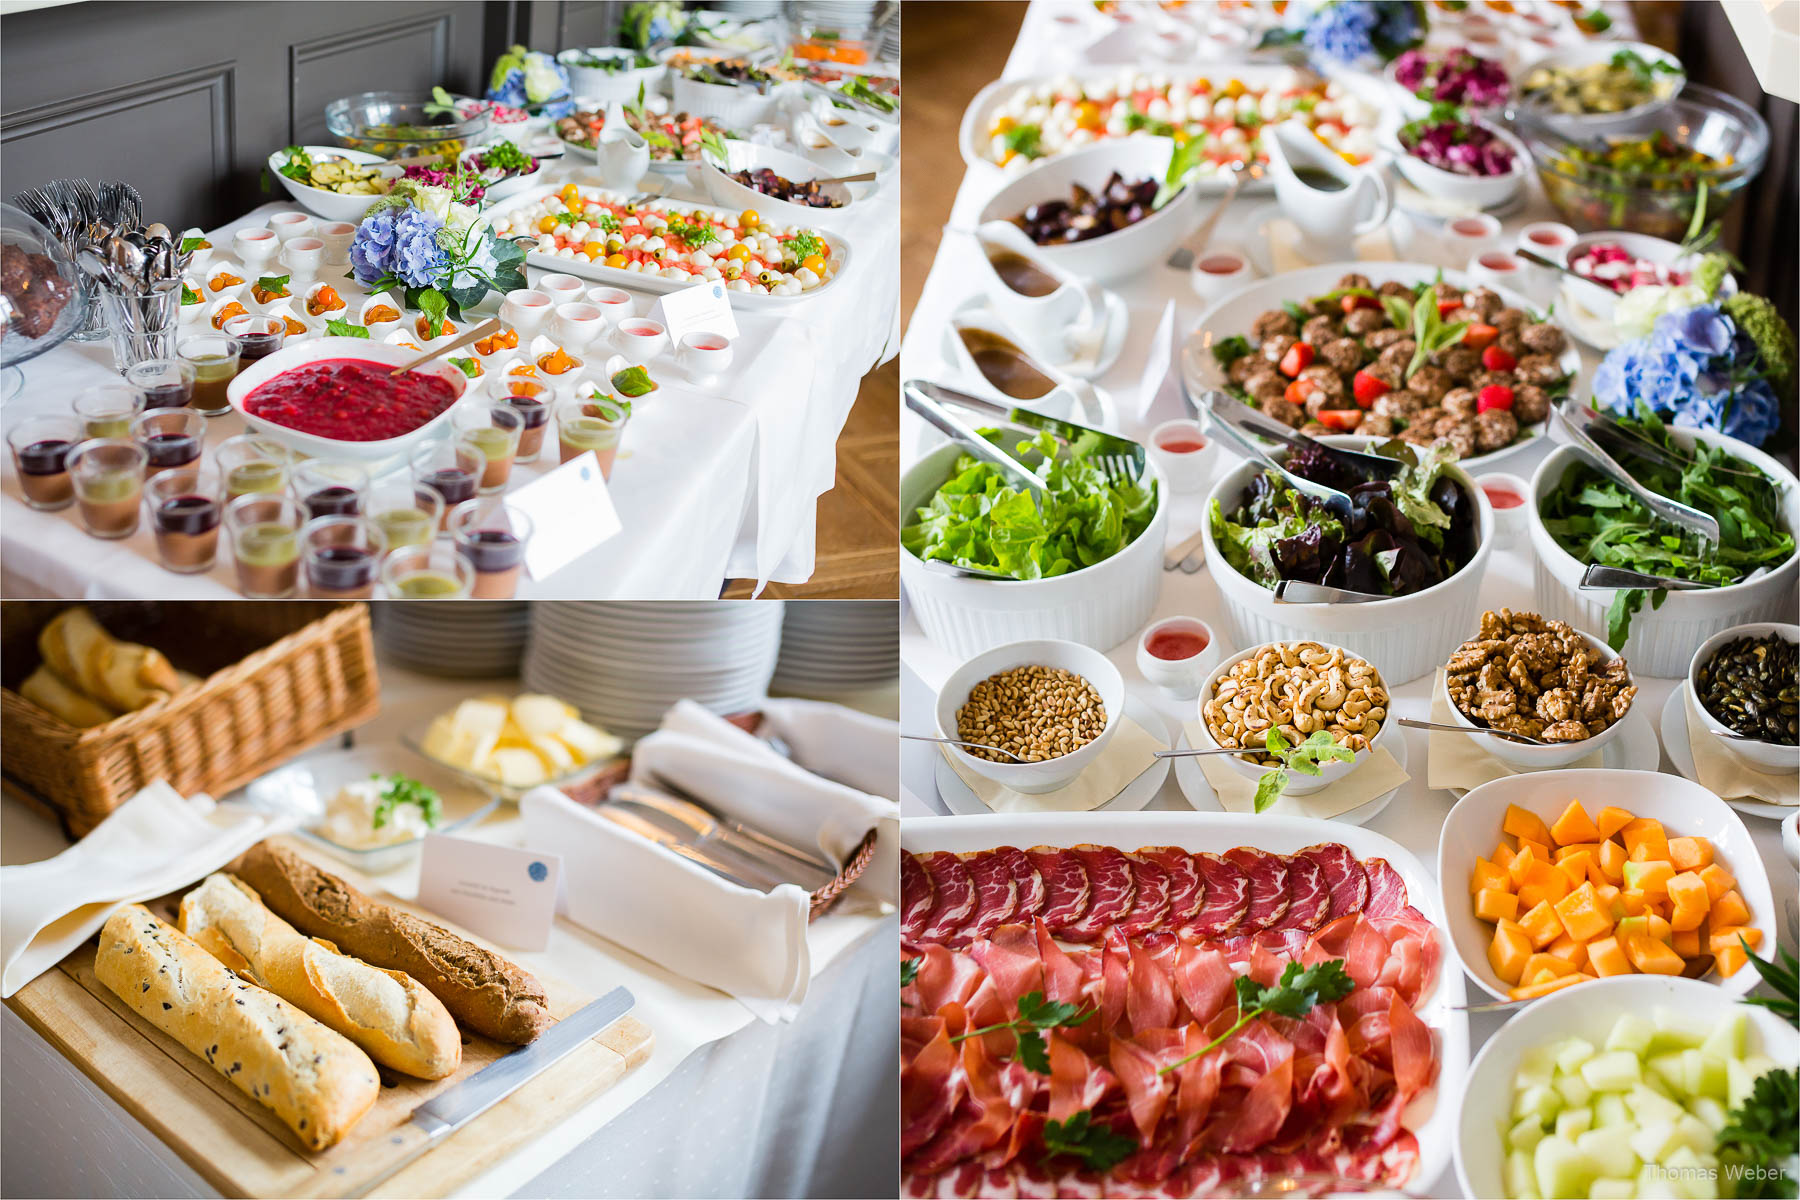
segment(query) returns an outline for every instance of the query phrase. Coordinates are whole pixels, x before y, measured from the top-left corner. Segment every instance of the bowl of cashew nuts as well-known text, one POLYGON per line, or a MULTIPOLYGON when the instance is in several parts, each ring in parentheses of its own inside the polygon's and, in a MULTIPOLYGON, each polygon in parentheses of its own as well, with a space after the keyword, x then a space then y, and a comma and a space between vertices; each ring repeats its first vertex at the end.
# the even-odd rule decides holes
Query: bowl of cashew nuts
POLYGON ((1321 790, 1357 769, 1390 731, 1388 688, 1374 665, 1339 646, 1313 640, 1263 643, 1223 660, 1202 685, 1198 700, 1203 746, 1196 748, 1247 749, 1245 754, 1220 757, 1231 768, 1252 781, 1281 764, 1266 752, 1268 731, 1276 729, 1290 747, 1323 730, 1356 753, 1351 761, 1325 761, 1317 777, 1290 770, 1286 792, 1297 796, 1321 790))

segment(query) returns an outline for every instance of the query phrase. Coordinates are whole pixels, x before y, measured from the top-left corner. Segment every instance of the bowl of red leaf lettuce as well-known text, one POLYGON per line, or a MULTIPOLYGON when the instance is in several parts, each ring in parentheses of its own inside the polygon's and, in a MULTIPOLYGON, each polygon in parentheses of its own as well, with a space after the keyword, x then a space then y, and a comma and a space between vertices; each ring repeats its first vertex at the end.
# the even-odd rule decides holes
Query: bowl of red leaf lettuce
POLYGON ((1225 601, 1237 645, 1308 638, 1330 641, 1372 662, 1392 686, 1420 677, 1448 658, 1480 613, 1479 587, 1492 542, 1492 511, 1478 486, 1442 450, 1348 435, 1318 439, 1330 446, 1367 450, 1398 460, 1402 469, 1392 481, 1375 479, 1318 451, 1277 452, 1274 456, 1297 474, 1347 493, 1354 503, 1350 521, 1343 521, 1253 462, 1244 462, 1221 478, 1209 497, 1205 528, 1209 567, 1225 601), (1386 599, 1356 604, 1288 604, 1275 601, 1272 588, 1284 578, 1383 595, 1386 599))
POLYGON ((1757 621, 1800 621, 1800 563, 1794 534, 1800 529, 1800 481, 1776 460, 1743 442, 1710 430, 1673 427, 1642 406, 1636 416, 1621 421, 1649 450, 1689 460, 1685 468, 1657 462, 1607 442, 1615 457, 1646 488, 1716 516, 1721 526, 1721 544, 1703 547, 1694 536, 1653 516, 1634 496, 1589 465, 1572 447, 1560 446, 1546 457, 1532 476, 1528 509, 1540 612, 1584 629, 1604 630, 1607 644, 1627 657, 1641 676, 1682 678, 1696 646, 1726 628, 1757 621), (1587 566, 1592 562, 1713 585, 1701 591, 1581 591, 1579 585, 1587 566))
POLYGON ((1046 437, 1010 432, 989 434, 1043 472, 1050 491, 1039 501, 954 443, 942 444, 905 470, 901 482, 901 578, 916 617, 930 640, 965 658, 995 646, 1025 639, 1057 638, 1106 650, 1138 632, 1154 608, 1162 583, 1161 559, 1169 521, 1159 478, 1152 463, 1138 484, 1112 485, 1079 445, 1060 446, 1046 437), (956 565, 981 567, 1013 576, 999 580, 958 575, 947 568, 956 565))

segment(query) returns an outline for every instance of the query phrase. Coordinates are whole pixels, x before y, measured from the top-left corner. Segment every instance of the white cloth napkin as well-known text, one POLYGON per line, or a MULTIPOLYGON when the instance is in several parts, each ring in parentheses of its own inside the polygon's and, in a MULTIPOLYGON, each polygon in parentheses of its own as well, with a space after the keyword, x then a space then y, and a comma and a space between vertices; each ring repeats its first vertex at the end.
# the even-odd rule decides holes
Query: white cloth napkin
POLYGON ((5 967, 0 996, 9 997, 93 935, 119 905, 138 902, 168 893, 207 876, 264 838, 292 827, 291 818, 242 809, 221 809, 204 793, 186 799, 165 782, 157 780, 119 807, 81 841, 61 854, 41 862, 0 868, 0 955, 5 967))
MULTIPOLYGON (((764 1022, 791 1021, 805 998, 811 975, 808 929, 810 893, 793 884, 766 893, 742 888, 605 820, 549 787, 527 792, 520 804, 527 846, 561 854, 565 863, 563 912, 571 919, 668 969, 731 994, 764 1022)), ((704 798, 722 812, 796 845, 814 845, 835 862, 844 862, 871 828, 877 829, 877 854, 861 878, 838 903, 848 910, 873 910, 897 900, 898 804, 811 773, 695 703, 683 701, 669 711, 660 730, 639 741, 633 751, 631 778, 654 786, 660 780, 704 798)), ((834 706, 780 700, 779 726, 799 758, 802 746, 817 747, 834 728, 846 741, 881 747, 880 762, 895 763, 895 738, 831 710, 834 706)))
POLYGON ((1187 415, 1181 389, 1179 366, 1180 352, 1184 339, 1176 301, 1171 300, 1166 303, 1151 339, 1137 390, 1136 417, 1141 424, 1151 426, 1187 415))
POLYGON ((1165 735, 1154 734, 1128 715, 1122 717, 1118 730, 1099 756, 1066 785, 1049 792, 1021 793, 979 773, 951 754, 948 745, 939 748, 950 768, 983 804, 998 813, 1029 813, 1075 811, 1091 811, 1113 800, 1135 779, 1153 765, 1155 752, 1168 749, 1165 735))

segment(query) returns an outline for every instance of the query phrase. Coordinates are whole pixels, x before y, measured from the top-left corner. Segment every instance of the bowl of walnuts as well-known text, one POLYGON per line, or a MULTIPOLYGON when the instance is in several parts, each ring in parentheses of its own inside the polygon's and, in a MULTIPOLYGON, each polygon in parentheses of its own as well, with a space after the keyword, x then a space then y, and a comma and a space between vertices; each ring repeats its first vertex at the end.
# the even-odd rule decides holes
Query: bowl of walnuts
POLYGON ((1598 639, 1559 620, 1504 609, 1483 613, 1477 636, 1461 644, 1445 666, 1445 682, 1454 724, 1471 729, 1492 728, 1533 738, 1548 744, 1532 745, 1501 737, 1482 737, 1481 748, 1508 765, 1528 770, 1567 767, 1600 750, 1617 736, 1638 690, 1625 660, 1598 639))

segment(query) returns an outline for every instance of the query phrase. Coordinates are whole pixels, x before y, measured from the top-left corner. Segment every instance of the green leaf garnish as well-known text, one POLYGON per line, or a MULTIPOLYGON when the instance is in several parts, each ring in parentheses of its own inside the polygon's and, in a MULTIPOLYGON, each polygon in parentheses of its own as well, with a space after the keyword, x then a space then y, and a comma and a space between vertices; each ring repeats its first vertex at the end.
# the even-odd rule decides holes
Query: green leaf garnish
POLYGON ((1050 1075, 1047 1046, 1042 1036, 1042 1030, 1079 1025, 1095 1015, 1099 1008, 1083 1010, 1077 1004, 1048 1001, 1041 991, 1031 991, 1020 997, 1017 1004, 1018 1015, 1015 1019, 971 1030, 950 1039, 953 1043, 999 1031, 1012 1031, 1016 1036, 1016 1044, 1012 1057, 1037 1074, 1050 1075))
POLYGON ((614 373, 611 377, 611 384, 615 391, 627 397, 635 399, 654 391, 658 386, 652 379, 645 367, 633 366, 614 373))
POLYGON ((384 785, 372 816, 372 826, 379 830, 391 820, 395 809, 403 803, 418 806, 427 826, 436 827, 442 819, 442 800, 438 792, 420 781, 397 773, 386 775, 376 773, 370 777, 384 785))
POLYGON ((1237 976, 1234 985, 1240 1015, 1234 1024, 1200 1050, 1160 1069, 1157 1074, 1163 1075, 1203 1056, 1224 1043, 1241 1028, 1266 1012, 1298 1019, 1319 1003, 1333 1003, 1349 994, 1355 987, 1342 959, 1331 959, 1303 968, 1296 962, 1288 962, 1276 984, 1264 986, 1248 976, 1237 976))
POLYGON ((1046 1161, 1059 1156, 1068 1156, 1078 1159, 1088 1168, 1097 1172, 1106 1172, 1137 1150, 1137 1140, 1117 1133, 1105 1125, 1092 1125, 1092 1110, 1080 1110, 1065 1122, 1047 1121, 1043 1133, 1046 1161))
POLYGON ((337 319, 329 319, 327 323, 327 331, 330 336, 352 337, 370 339, 370 333, 366 327, 346 321, 337 319))

